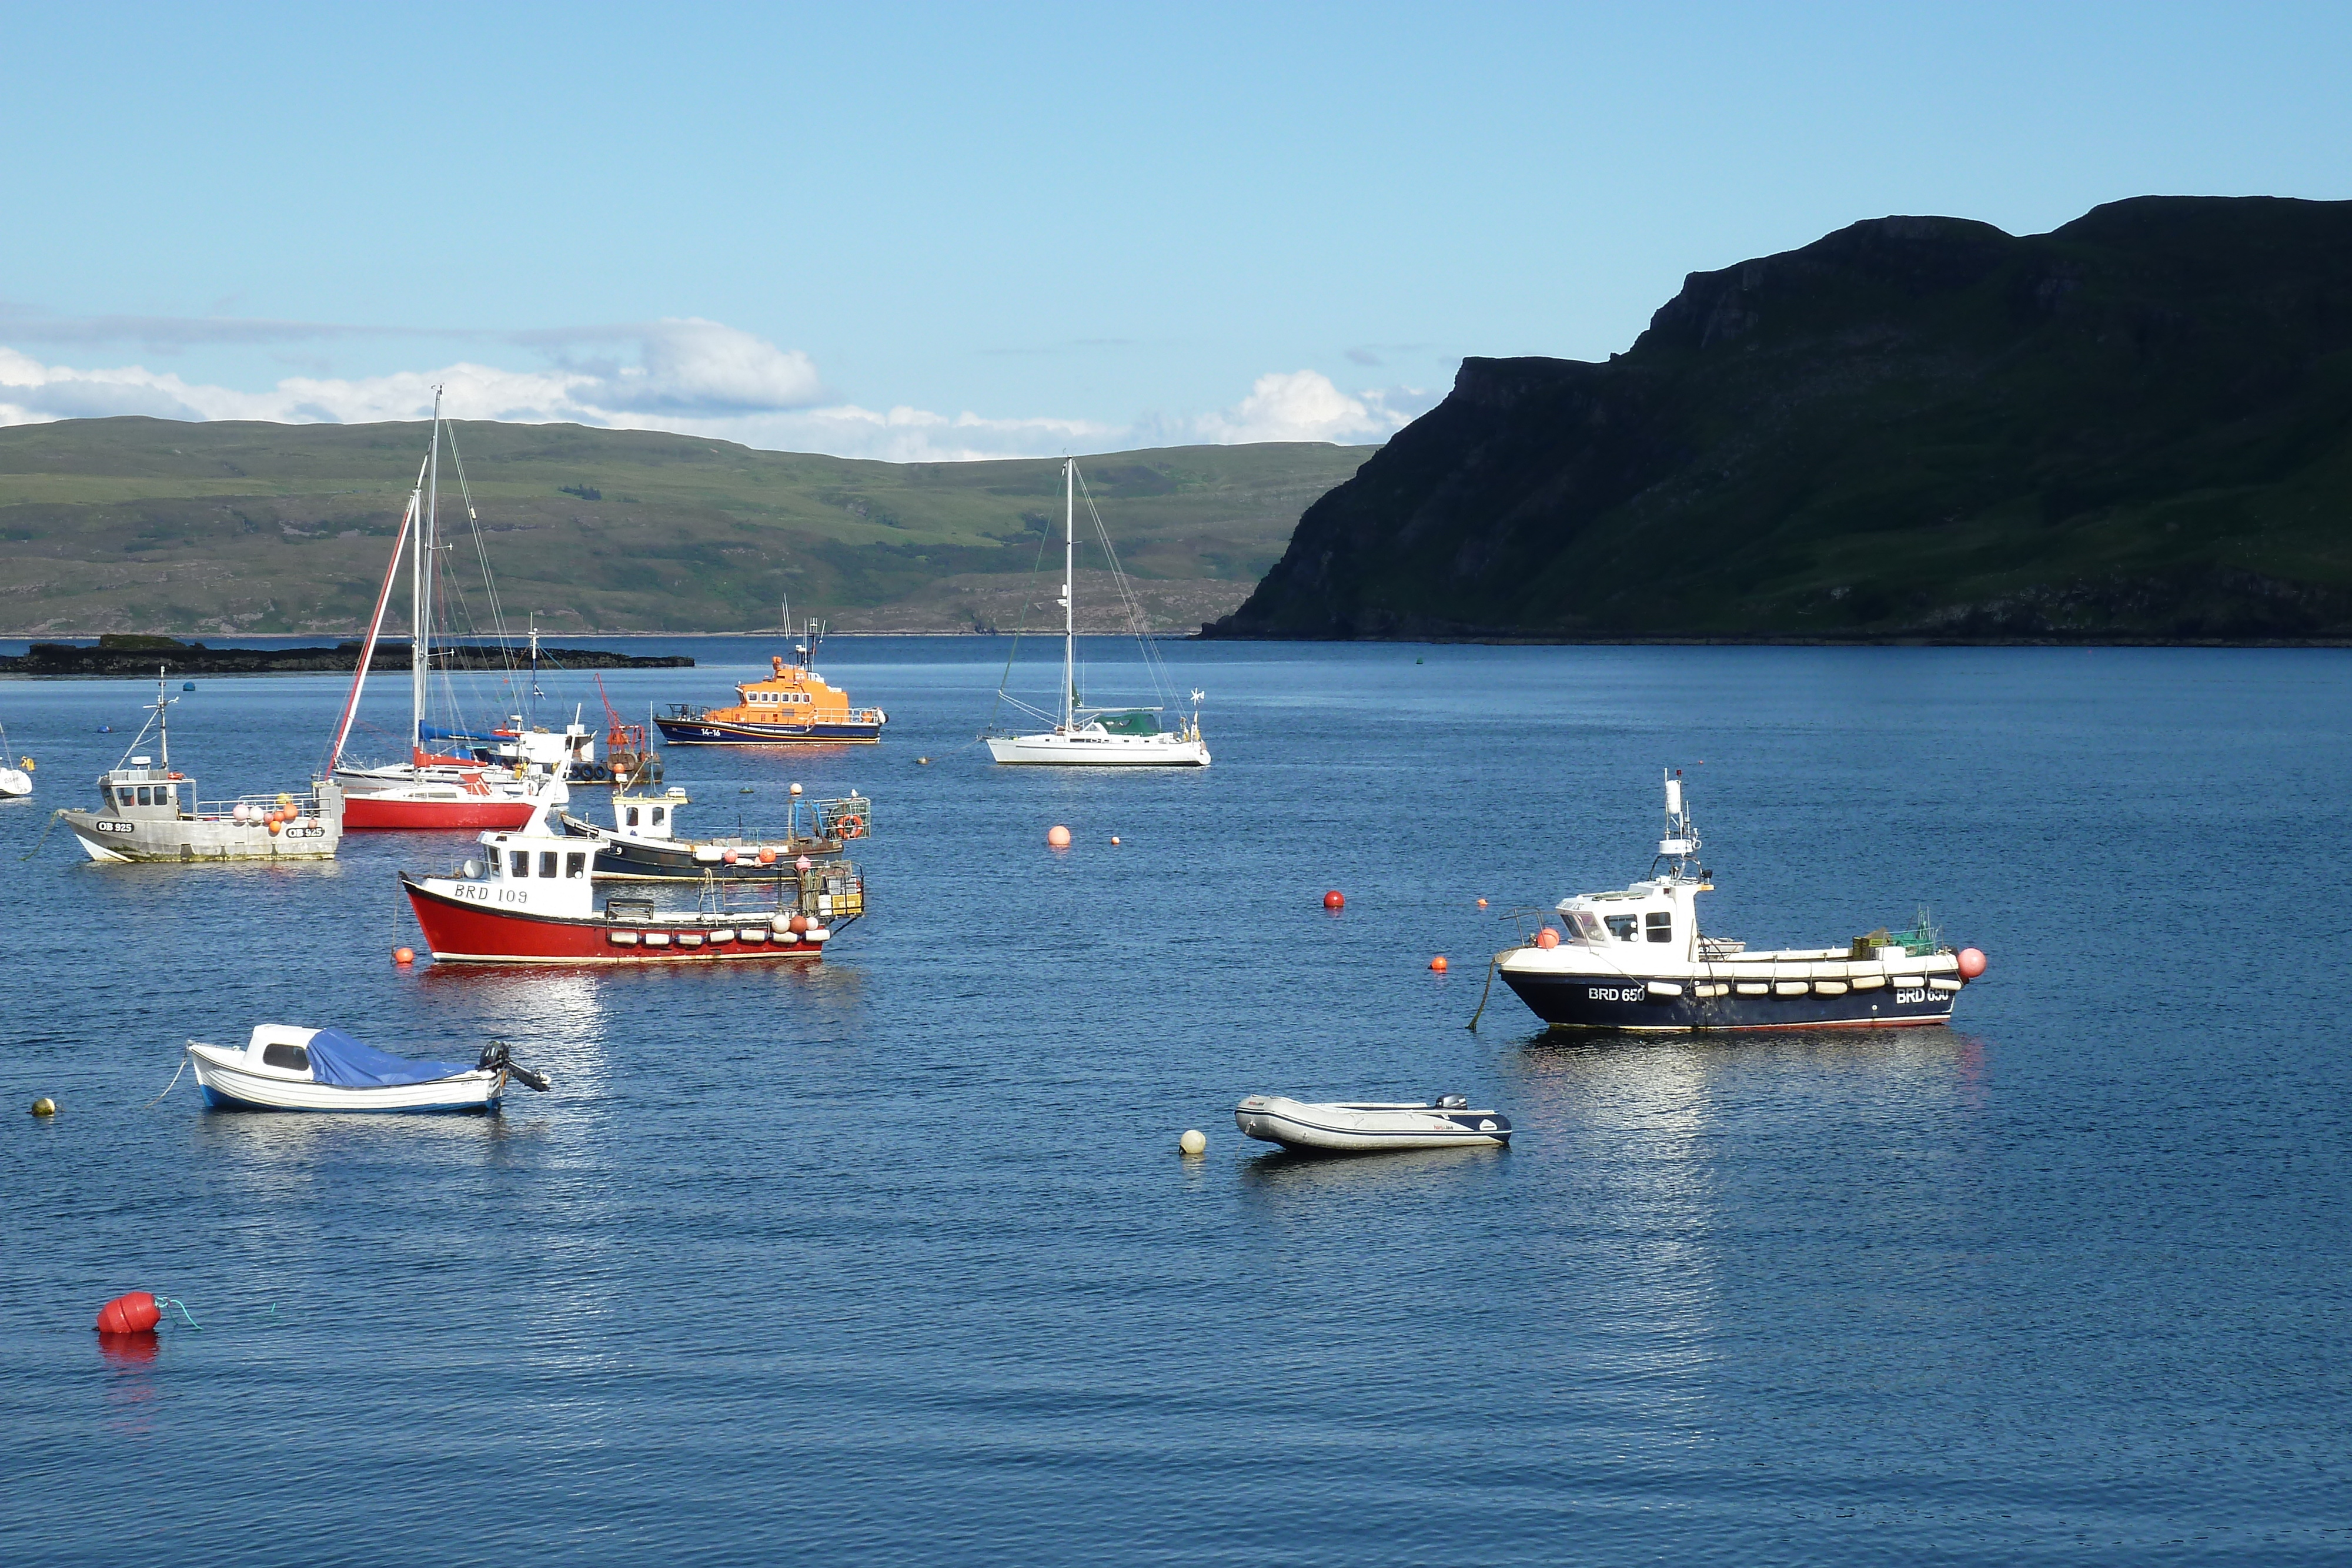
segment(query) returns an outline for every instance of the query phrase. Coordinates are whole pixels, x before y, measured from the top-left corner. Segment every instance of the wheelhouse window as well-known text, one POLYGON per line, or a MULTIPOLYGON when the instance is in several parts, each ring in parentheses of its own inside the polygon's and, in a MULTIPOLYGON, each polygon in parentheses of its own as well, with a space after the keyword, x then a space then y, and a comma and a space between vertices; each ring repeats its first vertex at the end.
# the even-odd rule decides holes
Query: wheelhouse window
POLYGON ((141 806, 149 806, 153 804, 153 790, 149 786, 138 786, 136 789, 136 803, 141 806))
POLYGON ((540 855, 540 864, 539 874, 543 878, 552 879, 558 876, 559 852, 541 852, 540 855))
POLYGON ((654 826, 660 826, 664 824, 665 817, 665 808, 656 806, 651 809, 651 821, 654 826))
POLYGON ((587 856, 585 852, 572 852, 567 854, 565 864, 565 876, 568 881, 579 879, 586 875, 587 856))
POLYGON ((1591 945, 1604 942, 1608 936, 1598 916, 1589 912, 1579 911, 1568 914, 1564 917, 1569 925, 1570 940, 1591 945))
POLYGON ((526 879, 530 873, 530 852, 523 851, 509 852, 509 876, 526 879))
POLYGON ((1632 942, 1638 940, 1638 920, 1636 916, 1629 915, 1610 915, 1603 917, 1606 925, 1612 936, 1620 941, 1632 942))
POLYGON ((626 825, 633 828, 640 826, 640 811, 639 808, 633 806, 627 809, 626 817, 626 825))
POLYGON ((1647 939, 1653 943, 1666 943, 1672 940, 1672 915, 1666 912, 1654 912, 1647 915, 1647 939))
POLYGON ((264 1047, 263 1061, 267 1066, 290 1071, 309 1071, 310 1064, 306 1049, 283 1043, 272 1043, 264 1047))

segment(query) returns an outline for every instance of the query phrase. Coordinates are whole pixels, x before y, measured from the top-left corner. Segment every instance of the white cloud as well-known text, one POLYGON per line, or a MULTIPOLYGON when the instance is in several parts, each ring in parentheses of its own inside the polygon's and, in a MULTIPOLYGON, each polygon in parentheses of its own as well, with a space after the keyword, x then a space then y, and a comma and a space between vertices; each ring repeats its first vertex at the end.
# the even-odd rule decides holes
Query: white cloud
POLYGON ((800 350, 784 350, 747 332, 701 319, 657 322, 641 340, 642 366, 624 368, 582 400, 608 409, 638 412, 673 410, 684 413, 758 412, 814 406, 825 399, 814 362, 800 350))
POLYGON ((1263 375, 1236 406, 1193 419, 1146 418, 1125 424, 1051 416, 991 417, 967 412, 950 415, 902 405, 881 411, 831 402, 811 358, 718 322, 688 319, 566 334, 516 335, 547 349, 625 337, 638 348, 636 363, 583 362, 519 371, 462 360, 441 368, 363 378, 290 377, 260 392, 194 382, 137 365, 88 369, 46 362, 0 347, 0 425, 132 413, 182 420, 240 419, 285 423, 363 423, 427 418, 436 385, 446 387, 444 409, 451 417, 674 431, 755 446, 902 462, 1033 456, 1193 441, 1224 444, 1266 441, 1382 441, 1412 416, 1398 401, 1428 402, 1413 392, 1345 393, 1315 370, 1263 375))
POLYGON ((1257 377, 1251 392, 1232 409, 1203 416, 1196 423, 1205 439, 1223 444, 1255 442, 1320 442, 1339 444, 1382 440, 1409 421, 1410 415, 1388 408, 1383 394, 1355 396, 1341 392, 1327 376, 1311 369, 1290 372, 1273 372, 1257 377))

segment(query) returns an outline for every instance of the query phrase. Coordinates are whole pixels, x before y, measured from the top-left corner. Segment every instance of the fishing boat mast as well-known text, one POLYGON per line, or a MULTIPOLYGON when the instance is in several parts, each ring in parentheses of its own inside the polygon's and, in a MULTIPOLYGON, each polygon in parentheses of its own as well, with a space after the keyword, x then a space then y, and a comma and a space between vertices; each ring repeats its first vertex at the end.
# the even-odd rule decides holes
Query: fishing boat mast
POLYGON ((1075 486, 1075 458, 1065 457, 1066 497, 1066 562, 1061 601, 1066 621, 1065 670, 1062 684, 1062 729, 1066 732, 1074 728, 1076 696, 1075 685, 1074 641, 1075 486))
POLYGON ((158 717, 160 751, 163 768, 168 779, 171 769, 168 733, 168 708, 171 700, 166 698, 166 670, 159 665, 158 686, 158 699, 155 708, 158 717))

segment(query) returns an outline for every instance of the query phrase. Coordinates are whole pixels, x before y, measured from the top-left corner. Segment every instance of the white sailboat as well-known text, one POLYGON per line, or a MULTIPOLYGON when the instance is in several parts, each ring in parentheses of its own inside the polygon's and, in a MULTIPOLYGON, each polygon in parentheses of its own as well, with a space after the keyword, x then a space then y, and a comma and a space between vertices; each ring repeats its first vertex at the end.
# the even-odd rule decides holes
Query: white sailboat
POLYGON ((1177 706, 1171 684, 1150 637, 1148 622, 1129 585, 1089 497, 1089 511, 1148 669, 1164 702, 1160 706, 1109 707, 1084 705, 1079 696, 1075 653, 1075 504, 1080 482, 1075 459, 1066 459, 1066 559, 1059 605, 1065 611, 1065 651, 1058 714, 1025 703, 1001 686, 998 698, 1053 727, 1028 734, 992 729, 982 736, 998 764, 1110 767, 1207 767, 1212 760, 1199 727, 1199 705, 1205 694, 1194 688, 1192 715, 1172 730, 1161 729, 1159 715, 1177 706))
POLYGON ((29 756, 20 758, 18 764, 13 766, 8 763, 9 748, 5 726, 0 726, 0 798, 22 798, 31 795, 33 783, 29 775, 34 761, 29 756))
POLYGON ((474 830, 519 827, 534 817, 542 804, 564 804, 570 798, 560 773, 519 761, 509 766, 487 765, 434 754, 423 743, 440 735, 426 725, 438 530, 438 454, 442 437, 441 389, 436 388, 431 444, 394 538, 391 559, 330 751, 329 772, 349 795, 343 826, 350 829, 474 830), (412 591, 411 720, 407 759, 376 767, 359 766, 345 754, 404 550, 408 554, 412 591))

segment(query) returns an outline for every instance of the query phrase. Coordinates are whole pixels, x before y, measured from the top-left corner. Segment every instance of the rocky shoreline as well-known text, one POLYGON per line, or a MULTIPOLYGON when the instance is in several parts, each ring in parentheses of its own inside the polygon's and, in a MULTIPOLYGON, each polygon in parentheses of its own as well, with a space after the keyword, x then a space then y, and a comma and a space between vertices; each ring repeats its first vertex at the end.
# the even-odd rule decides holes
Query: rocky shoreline
MULTIPOLYGON (((24 655, 0 655, 0 674, 23 677, 144 676, 161 670, 168 675, 346 673, 356 671, 362 645, 358 639, 335 644, 277 649, 216 648, 160 637, 109 636, 94 646, 34 642, 24 655)), ((696 662, 688 656, 636 656, 601 650, 541 647, 541 665, 572 670, 691 667, 696 662)), ((436 667, 463 670, 495 670, 527 662, 527 655, 512 648, 460 643, 434 648, 436 667)), ((371 664, 371 673, 402 671, 410 667, 410 649, 406 642, 380 641, 371 664)))

